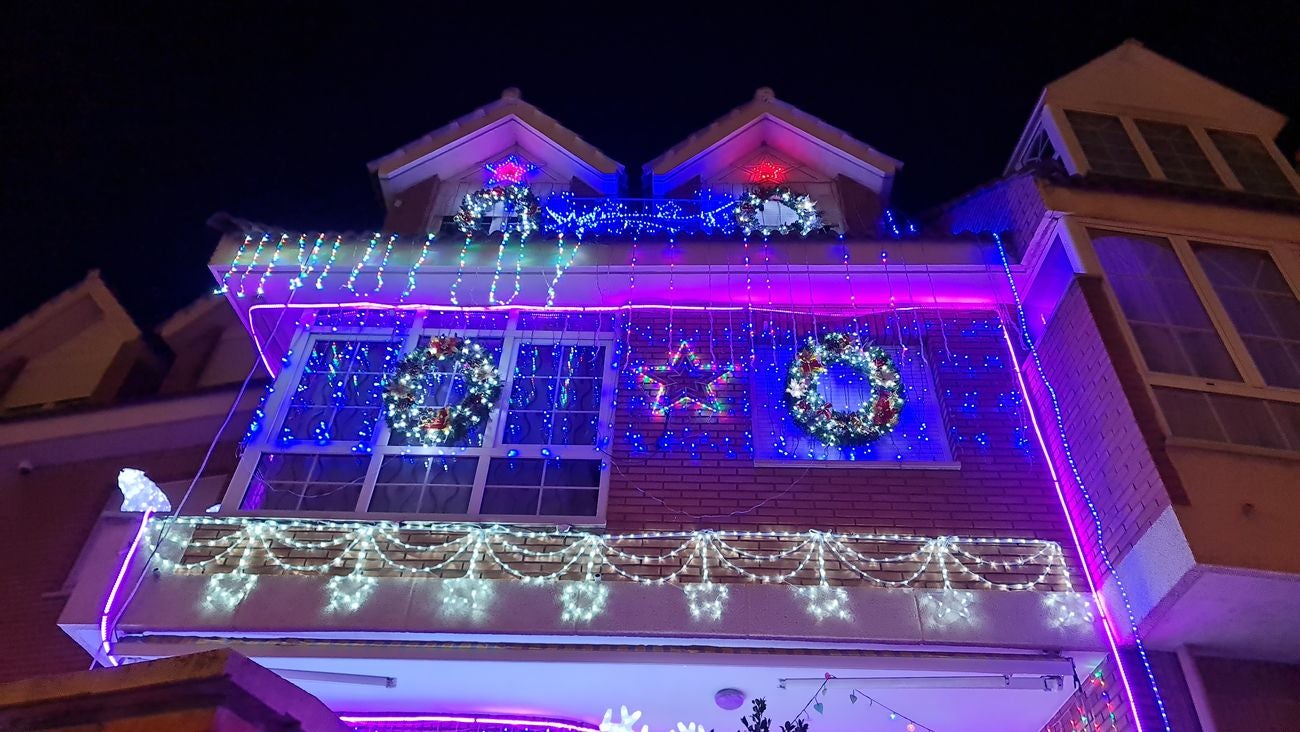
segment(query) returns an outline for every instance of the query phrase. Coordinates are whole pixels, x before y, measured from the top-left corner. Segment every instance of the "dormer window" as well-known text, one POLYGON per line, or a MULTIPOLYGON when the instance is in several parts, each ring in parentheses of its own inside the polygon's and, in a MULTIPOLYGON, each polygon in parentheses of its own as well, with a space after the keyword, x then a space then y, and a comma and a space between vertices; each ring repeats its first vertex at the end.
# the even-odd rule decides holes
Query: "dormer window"
POLYGON ((1189 128, 1183 125, 1145 120, 1136 120, 1137 127, 1167 179, 1174 182, 1213 188, 1223 188, 1224 184, 1189 128))
POLYGON ((1088 165, 1093 172, 1129 178, 1145 179, 1151 177, 1119 117, 1108 115, 1068 110, 1065 114, 1086 157, 1088 165))
POLYGON ((1015 168, 1019 170, 1031 165, 1047 164, 1059 160, 1060 156, 1052 142, 1049 134, 1040 126, 1032 139, 1031 143, 1026 147, 1015 168))
POLYGON ((1263 142, 1254 135, 1216 130, 1207 130, 1208 135, 1245 191, 1259 194, 1295 198, 1300 197, 1263 142))

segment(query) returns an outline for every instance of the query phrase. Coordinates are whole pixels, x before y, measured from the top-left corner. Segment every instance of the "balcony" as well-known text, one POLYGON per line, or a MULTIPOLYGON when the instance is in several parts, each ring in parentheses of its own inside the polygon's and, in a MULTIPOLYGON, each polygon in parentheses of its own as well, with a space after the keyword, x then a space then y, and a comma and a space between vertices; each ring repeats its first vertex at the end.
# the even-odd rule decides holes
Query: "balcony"
MULTIPOLYGON (((913 709, 930 707, 944 685, 1014 679, 996 690, 961 692, 964 701, 926 723, 986 708, 1010 730, 1045 720, 1068 697, 1070 661, 1090 669, 1103 650, 1086 596, 1075 593, 1059 546, 1049 541, 796 532, 689 531, 610 535, 475 525, 202 517, 138 521, 110 515, 88 549, 85 570, 60 624, 91 653, 120 661, 169 656, 220 645, 234 647, 265 665, 317 680, 303 685, 340 712, 464 710, 518 710, 586 720, 611 705, 635 704, 661 717, 681 712, 679 700, 665 690, 687 683, 690 699, 727 681, 769 698, 776 715, 792 713, 815 688, 798 686, 827 672, 866 685, 908 682, 885 697, 913 709), (383 683, 332 684, 332 675, 379 678, 383 683), (798 681, 782 689, 777 679, 798 681)), ((698 713, 715 727, 736 721, 710 704, 698 713)))

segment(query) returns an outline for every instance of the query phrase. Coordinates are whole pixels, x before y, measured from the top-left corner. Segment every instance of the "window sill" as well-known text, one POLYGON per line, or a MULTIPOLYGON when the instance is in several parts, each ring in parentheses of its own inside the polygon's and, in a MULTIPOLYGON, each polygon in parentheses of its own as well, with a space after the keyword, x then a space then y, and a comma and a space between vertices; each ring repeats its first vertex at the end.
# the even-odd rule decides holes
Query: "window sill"
POLYGON ((548 516, 524 517, 516 515, 417 514, 271 510, 235 510, 206 515, 216 518, 229 519, 251 519, 329 521, 356 523, 422 523, 489 526, 493 525, 530 527, 565 526, 588 528, 604 528, 606 518, 587 516, 580 517, 548 516))
POLYGON ((1167 448, 1202 450, 1231 453, 1239 455, 1277 459, 1292 461, 1300 461, 1300 452, 1274 448, 1235 444, 1181 437, 1166 437, 1165 444, 1167 448))
POLYGON ((760 459, 754 461, 755 467, 766 468, 820 468, 843 469, 892 470, 936 470, 953 471, 960 470, 962 463, 953 461, 940 462, 894 461, 815 460, 807 459, 760 459))

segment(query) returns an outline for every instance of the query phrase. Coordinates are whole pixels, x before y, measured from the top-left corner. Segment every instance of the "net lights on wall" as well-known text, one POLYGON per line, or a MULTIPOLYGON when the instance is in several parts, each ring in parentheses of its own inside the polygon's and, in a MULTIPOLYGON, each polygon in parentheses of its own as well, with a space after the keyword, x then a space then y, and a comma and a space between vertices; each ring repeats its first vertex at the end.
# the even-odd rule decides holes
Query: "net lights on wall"
MULTIPOLYGON (((1017 592, 1047 590, 1043 596, 1076 612, 1070 575, 1058 544, 1043 540, 834 533, 815 530, 796 532, 715 531, 657 532, 611 535, 430 522, 343 522, 324 520, 266 520, 223 517, 176 517, 160 551, 150 551, 156 568, 174 574, 208 574, 204 604, 210 611, 231 612, 253 591, 264 574, 328 575, 322 609, 330 613, 351 613, 361 608, 376 592, 379 573, 441 579, 430 587, 438 593, 443 616, 486 620, 502 581, 555 587, 561 622, 586 624, 606 611, 610 594, 622 583, 677 586, 683 593, 691 618, 716 622, 725 616, 730 587, 739 582, 790 586, 814 620, 852 620, 852 605, 846 585, 930 590, 921 609, 933 627, 970 620, 975 594, 964 587, 1017 592), (322 555, 320 561, 302 561, 304 553, 322 555), (196 529, 214 537, 193 539, 196 529)), ((153 520, 145 540, 154 546, 164 521, 153 520)), ((1073 619, 1085 623, 1082 610, 1073 619)))

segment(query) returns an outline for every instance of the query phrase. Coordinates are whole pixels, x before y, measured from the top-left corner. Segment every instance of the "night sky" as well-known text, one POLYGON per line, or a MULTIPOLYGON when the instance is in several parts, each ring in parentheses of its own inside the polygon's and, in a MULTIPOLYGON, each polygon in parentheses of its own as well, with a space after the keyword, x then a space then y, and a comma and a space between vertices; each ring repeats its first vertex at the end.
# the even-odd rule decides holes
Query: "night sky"
MULTIPOLYGON (((639 17, 617 10, 559 10, 565 3, 424 3, 396 9, 373 3, 188 3, 71 5, 27 2, 5 14, 2 112, 0 116, 0 217, 9 285, 0 289, 0 325, 10 322, 97 268, 144 329, 151 327, 213 286, 204 265, 218 238, 204 223, 217 211, 294 229, 367 229, 378 225, 383 214, 364 164, 518 86, 524 97, 635 172, 640 165, 750 97, 759 85, 906 163, 895 188, 897 207, 916 213, 999 175, 1043 85, 1130 37, 1295 119, 1300 116, 1300 12, 1295 3, 1128 3, 1063 11, 1060 3, 965 3, 960 13, 939 5, 862 3, 745 3, 725 12, 694 3, 605 3, 595 7, 640 6, 639 17)), ((1288 157, 1300 144, 1299 125, 1292 121, 1279 141, 1288 157)))

